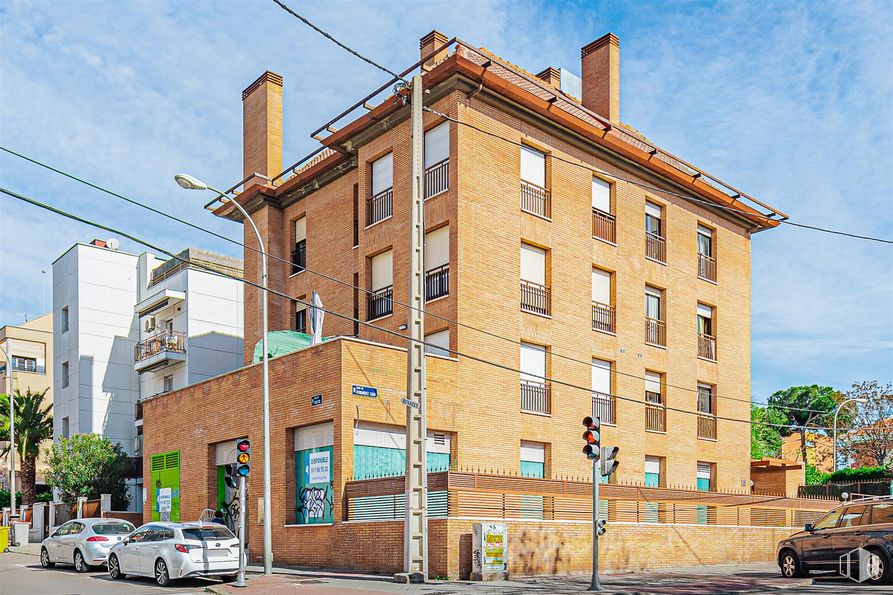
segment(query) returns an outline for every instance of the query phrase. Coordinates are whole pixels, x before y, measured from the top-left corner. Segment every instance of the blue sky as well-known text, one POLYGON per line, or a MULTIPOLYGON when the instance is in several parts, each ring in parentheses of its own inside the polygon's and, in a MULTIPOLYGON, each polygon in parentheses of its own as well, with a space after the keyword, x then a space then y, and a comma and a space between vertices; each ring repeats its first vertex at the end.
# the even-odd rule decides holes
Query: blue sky
MULTIPOLYGON (((621 117, 661 146, 787 212, 797 221, 890 238, 893 227, 893 2, 537 2, 476 0, 472 2, 300 2, 295 8, 366 54, 397 70, 417 60, 418 38, 433 28, 485 47, 533 72, 550 65, 579 72, 579 48, 610 30, 621 38, 621 117)), ((239 229, 202 211, 202 194, 181 191, 172 181, 173 174, 185 170, 217 186, 230 186, 241 177, 241 90, 266 68, 285 76, 285 164, 316 148, 308 133, 383 81, 383 74, 337 48, 266 0, 243 2, 162 1, 140 2, 0 0, 0 140, 2 144, 238 239, 239 229)), ((784 227, 753 237, 752 319, 753 393, 760 398, 791 384, 817 383, 842 388, 859 379, 893 380, 893 247, 784 227)), ((51 299, 50 263, 73 243, 107 235, 0 196, 0 326, 40 314, 51 299)), ((1 185, 108 222, 174 250, 192 245, 232 253, 233 246, 149 214, 4 154, 0 156, 1 185)), ((140 250, 125 241, 122 249, 140 250)))

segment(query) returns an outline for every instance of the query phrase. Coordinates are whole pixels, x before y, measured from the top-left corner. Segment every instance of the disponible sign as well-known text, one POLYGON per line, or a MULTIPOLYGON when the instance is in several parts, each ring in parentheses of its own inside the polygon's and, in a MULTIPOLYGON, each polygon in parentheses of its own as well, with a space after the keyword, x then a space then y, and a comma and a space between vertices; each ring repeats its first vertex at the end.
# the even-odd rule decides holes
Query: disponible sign
POLYGON ((169 488, 159 488, 157 491, 157 504, 159 512, 171 512, 172 500, 172 490, 169 488))
POLYGON ((473 529, 472 577, 481 580, 483 576, 492 574, 507 575, 507 529, 505 524, 487 523, 474 523, 473 529))
POLYGON ((358 396, 368 397, 373 398, 377 398, 377 390, 376 388, 358 385, 352 385, 352 394, 358 396))
POLYGON ((326 451, 320 452, 313 452, 309 454, 308 471, 309 476, 307 484, 327 483, 330 481, 330 452, 326 451))

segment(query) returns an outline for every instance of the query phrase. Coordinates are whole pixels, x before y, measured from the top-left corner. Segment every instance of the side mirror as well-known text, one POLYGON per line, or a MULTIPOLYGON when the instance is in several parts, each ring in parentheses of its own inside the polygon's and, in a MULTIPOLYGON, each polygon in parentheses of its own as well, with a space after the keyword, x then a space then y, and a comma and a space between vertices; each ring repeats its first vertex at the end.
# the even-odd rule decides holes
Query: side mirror
POLYGON ((128 537, 126 538, 124 538, 122 542, 125 546, 130 542, 130 538, 128 537))
POLYGON ((806 523, 805 526, 805 531, 810 532, 810 533, 814 531, 815 530, 812 524, 810 523, 806 523))

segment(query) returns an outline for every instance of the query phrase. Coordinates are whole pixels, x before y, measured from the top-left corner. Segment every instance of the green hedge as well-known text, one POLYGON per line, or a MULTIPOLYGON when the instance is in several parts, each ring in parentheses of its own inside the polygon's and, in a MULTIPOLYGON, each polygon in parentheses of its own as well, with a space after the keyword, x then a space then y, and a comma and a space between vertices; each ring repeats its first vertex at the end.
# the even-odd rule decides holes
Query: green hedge
MULTIPOLYGON (((10 507, 10 494, 8 490, 0 489, 0 509, 10 507)), ((52 492, 43 492, 37 494, 36 498, 37 502, 52 502, 52 492)), ((16 497, 17 507, 21 505, 23 496, 21 491, 16 491, 16 497)))
POLYGON ((888 469, 882 466, 876 467, 846 468, 837 471, 831 474, 825 479, 823 483, 835 483, 855 481, 864 481, 890 479, 893 475, 888 469))

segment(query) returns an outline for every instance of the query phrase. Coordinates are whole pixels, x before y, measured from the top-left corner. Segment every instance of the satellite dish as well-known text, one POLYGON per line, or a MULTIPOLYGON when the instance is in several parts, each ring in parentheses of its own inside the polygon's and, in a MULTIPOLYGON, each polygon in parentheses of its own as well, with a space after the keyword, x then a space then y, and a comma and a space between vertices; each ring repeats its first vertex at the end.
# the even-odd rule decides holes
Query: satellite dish
POLYGON ((120 246, 120 242, 118 239, 114 238, 110 238, 106 241, 106 245, 108 249, 114 250, 118 250, 120 246))

